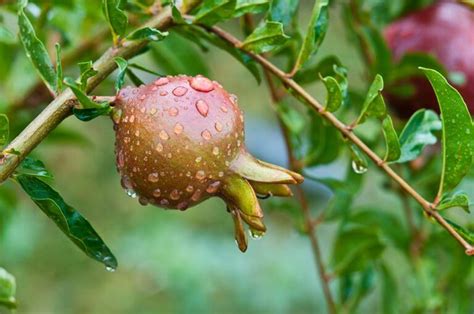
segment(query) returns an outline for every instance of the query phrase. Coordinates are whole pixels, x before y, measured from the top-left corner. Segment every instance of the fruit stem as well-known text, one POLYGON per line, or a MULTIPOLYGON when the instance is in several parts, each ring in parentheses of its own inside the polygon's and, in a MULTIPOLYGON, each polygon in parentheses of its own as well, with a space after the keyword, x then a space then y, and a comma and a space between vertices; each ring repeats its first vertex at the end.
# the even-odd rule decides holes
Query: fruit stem
MULTIPOLYGON (((432 217, 453 237, 463 246, 467 255, 472 255, 474 252, 474 247, 457 232, 438 212, 433 209, 433 204, 424 198, 387 164, 356 135, 348 129, 346 125, 330 112, 324 111, 324 107, 302 87, 292 79, 287 77, 287 74, 265 58, 250 51, 239 48, 259 63, 265 69, 271 73, 285 85, 292 89, 294 94, 299 95, 298 99, 301 99, 337 129, 345 137, 355 145, 362 151, 384 172, 394 181, 408 194, 419 203, 426 214, 432 217)), ((235 47, 241 47, 242 43, 236 38, 225 31, 217 27, 212 27, 200 26, 215 34, 235 47)))

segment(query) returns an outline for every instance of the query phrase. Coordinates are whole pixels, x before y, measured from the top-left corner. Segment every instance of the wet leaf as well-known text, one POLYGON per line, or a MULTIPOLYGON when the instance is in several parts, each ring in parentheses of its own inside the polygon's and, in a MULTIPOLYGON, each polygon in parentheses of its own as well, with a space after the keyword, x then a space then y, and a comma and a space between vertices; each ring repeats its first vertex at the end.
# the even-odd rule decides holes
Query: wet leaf
POLYGON ((338 110, 342 104, 343 99, 341 87, 336 79, 330 76, 322 78, 322 80, 326 88, 327 93, 326 100, 325 110, 329 112, 334 112, 338 110))
POLYGON ((395 161, 399 159, 401 155, 401 151, 399 139, 396 131, 395 131, 391 117, 388 114, 382 122, 382 127, 386 145, 386 150, 384 160, 388 162, 395 161))
POLYGON ((6 307, 10 309, 16 309, 16 301, 15 297, 16 293, 16 281, 14 276, 7 272, 4 268, 0 267, 0 306, 6 307))
POLYGON ((25 49, 27 57, 28 57, 40 75, 43 80, 51 91, 56 92, 58 84, 55 70, 47 51, 44 45, 36 35, 36 33, 31 23, 21 7, 18 12, 19 35, 25 49))
POLYGON ((128 61, 121 57, 115 57, 114 60, 118 67, 118 74, 115 83, 115 89, 117 93, 121 90, 125 80, 125 77, 126 71, 128 67, 128 61))
POLYGON ((290 38, 284 34, 283 28, 283 24, 279 22, 266 21, 266 22, 255 29, 245 40, 242 45, 243 50, 248 50, 258 54, 270 51, 280 47, 290 38))
POLYGON ((25 175, 38 177, 47 178, 51 179, 53 176, 46 168, 43 162, 39 160, 30 157, 26 157, 15 170, 17 174, 23 174, 25 175))
POLYGON ((355 173, 360 174, 364 174, 368 169, 368 164, 367 159, 364 153, 362 153, 360 149, 355 145, 354 144, 350 144, 349 146, 351 154, 352 163, 352 167, 355 173))
POLYGON ((109 115, 112 109, 112 107, 108 106, 101 106, 103 107, 93 108, 80 109, 78 108, 73 108, 73 113, 75 117, 82 121, 86 122, 91 120, 99 116, 105 115, 109 115))
POLYGON ((4 145, 8 142, 9 138, 9 134, 10 130, 9 121, 8 117, 4 114, 0 114, 0 147, 4 145))
POLYGON ((296 13, 298 8, 299 0, 272 0, 270 8, 269 20, 279 22, 283 24, 286 29, 293 21, 297 15, 296 13))
POLYGON ((23 174, 14 176, 24 190, 44 213, 69 237, 72 242, 76 245, 90 257, 104 264, 114 270, 117 266, 117 262, 113 254, 87 220, 76 210, 67 204, 59 194, 47 184, 41 180, 33 176, 23 174))
POLYGON ((309 22, 307 32, 305 37, 296 62, 293 71, 296 72, 306 63, 311 56, 317 52, 325 36, 328 26, 328 17, 329 19, 328 10, 328 0, 316 0, 313 9, 310 21, 309 22))
POLYGON ((455 193, 443 195, 440 202, 436 207, 437 210, 442 210, 455 207, 459 207, 461 208, 468 213, 470 213, 470 209, 469 208, 470 204, 469 197, 466 192, 455 192, 455 193))
POLYGON ((441 110, 442 130, 442 154, 443 162, 442 173, 438 195, 452 191, 460 182, 469 171, 471 167, 474 154, 474 129, 470 113, 462 97, 456 89, 452 87, 440 73, 434 70, 426 68, 421 68, 429 80, 435 92, 441 110))
POLYGON ((109 24, 114 38, 114 42, 116 43, 117 37, 121 37, 125 34, 128 22, 128 18, 124 11, 120 8, 121 0, 103 0, 102 6, 104 15, 109 24))
POLYGON ((84 109, 95 108, 100 108, 105 107, 101 104, 97 103, 92 100, 81 90, 79 86, 72 78, 66 77, 64 80, 64 82, 73 92, 80 103, 84 109))
POLYGON ((401 133, 399 138, 401 147, 401 157, 395 162, 402 163, 416 159, 427 145, 431 145, 436 143, 437 139, 433 132, 441 130, 442 125, 438 116, 434 111, 422 109, 414 113, 405 126, 401 133))
POLYGON ((235 11, 233 15, 233 17, 238 17, 248 13, 251 14, 256 14, 260 13, 265 12, 268 10, 269 6, 269 0, 237 0, 237 3, 235 11))
POLYGON ((163 40, 167 35, 168 37, 168 32, 162 32, 155 28, 147 27, 143 28, 135 31, 126 37, 129 40, 141 40, 146 39, 152 41, 159 41, 163 40))
POLYGON ((385 103, 381 92, 383 89, 383 85, 384 85, 382 76, 377 74, 372 83, 370 87, 364 102, 362 110, 359 116, 354 125, 358 125, 364 123, 366 119, 370 117, 374 117, 382 120, 387 114, 385 103))
POLYGON ((199 10, 196 14, 195 18, 194 23, 204 24, 210 26, 227 19, 231 17, 234 12, 236 6, 237 0, 204 0, 203 4, 199 10))
POLYGON ((341 138, 337 129, 330 125, 316 113, 314 111, 310 111, 309 115, 310 119, 310 124, 308 138, 308 152, 304 159, 305 166, 309 167, 323 164, 327 164, 335 160, 339 155, 343 143, 341 138))
POLYGON ((80 69, 80 79, 79 77, 80 85, 80 90, 85 91, 87 87, 87 83, 88 79, 94 76, 99 72, 93 68, 93 64, 92 61, 85 61, 87 62, 82 62, 78 63, 78 65, 80 69))

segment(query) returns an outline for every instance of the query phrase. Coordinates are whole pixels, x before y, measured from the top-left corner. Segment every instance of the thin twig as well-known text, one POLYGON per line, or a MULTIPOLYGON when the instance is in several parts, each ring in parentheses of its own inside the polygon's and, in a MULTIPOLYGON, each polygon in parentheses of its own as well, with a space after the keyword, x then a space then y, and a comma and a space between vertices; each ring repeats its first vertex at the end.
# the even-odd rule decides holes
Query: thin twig
MULTIPOLYGON (((72 103, 75 97, 69 88, 56 97, 9 145, 4 150, 0 155, 0 183, 2 183, 9 177, 24 158, 53 130, 66 118, 71 114, 72 103)), ((122 46, 114 48, 109 48, 94 64, 94 69, 99 72, 93 77, 89 79, 86 90, 87 92, 91 91, 107 78, 109 74, 115 70, 117 66, 114 60, 115 57, 120 57, 128 59, 140 53, 143 48, 149 43, 149 40, 139 40, 137 41, 126 41, 122 46)), ((172 24, 171 9, 168 7, 159 14, 153 17, 141 27, 164 28, 168 27, 172 24)), ((187 12, 199 4, 202 0, 190 0, 183 3, 182 11, 187 12)))
MULTIPOLYGON (((474 247, 463 238, 435 209, 434 205, 423 197, 400 176, 359 138, 353 133, 351 129, 330 112, 325 111, 324 107, 296 82, 287 76, 285 72, 281 70, 265 58, 259 55, 243 50, 250 56, 258 62, 267 70, 279 79, 283 84, 292 89, 293 93, 295 94, 311 107, 336 128, 337 128, 342 135, 354 144, 367 155, 370 159, 408 194, 420 204, 427 215, 433 218, 463 246, 467 255, 474 255, 474 247)), ((239 40, 223 30, 217 27, 205 28, 214 33, 237 48, 242 50, 242 44, 239 40)))

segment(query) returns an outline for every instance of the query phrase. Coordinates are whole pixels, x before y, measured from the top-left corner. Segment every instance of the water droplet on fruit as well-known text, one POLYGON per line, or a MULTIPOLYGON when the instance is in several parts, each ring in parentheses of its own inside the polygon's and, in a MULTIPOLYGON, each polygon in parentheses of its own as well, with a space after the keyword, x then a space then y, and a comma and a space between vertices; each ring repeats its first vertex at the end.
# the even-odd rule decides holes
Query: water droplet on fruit
POLYGON ((152 115, 156 114, 157 110, 156 108, 152 108, 150 111, 151 116, 152 115))
POLYGON ((195 162, 198 163, 202 161, 202 157, 201 156, 197 156, 199 157, 196 157, 195 162))
POLYGON ((203 100, 198 100, 195 105, 198 111, 203 117, 207 117, 209 111, 209 107, 207 103, 203 100))
POLYGON ((210 140, 212 137, 211 133, 207 129, 203 131, 202 130, 201 136, 206 140, 210 140))
POLYGON ((265 232, 255 230, 251 229, 250 228, 249 233, 252 239, 257 240, 261 239, 264 236, 265 232))
POLYGON ((106 266, 105 268, 107 272, 115 272, 116 270, 116 268, 110 266, 106 266))
POLYGON ((185 95, 188 90, 186 87, 183 86, 179 86, 177 87, 172 91, 173 95, 178 96, 176 97, 181 97, 181 96, 185 95))
POLYGON ((215 126, 216 131, 221 132, 223 128, 222 124, 218 122, 217 123, 216 121, 215 126))
POLYGON ((138 199, 139 203, 143 206, 145 206, 149 204, 149 202, 147 198, 145 197, 140 196, 138 199))
POLYGON ((220 171, 218 174, 218 177, 223 177, 224 176, 224 172, 220 171))
POLYGON ((143 101, 144 100, 146 99, 146 95, 142 95, 138 98, 143 101))
POLYGON ((181 134, 184 128, 180 123, 176 123, 174 127, 174 133, 177 135, 181 134))
POLYGON ((162 199, 160 202, 161 205, 168 205, 169 203, 170 202, 166 199, 162 199))
POLYGON ((237 101, 238 101, 238 97, 234 94, 231 94, 229 100, 230 98, 231 103, 235 105, 236 105, 237 101))
POLYGON ((157 198, 161 196, 161 190, 158 188, 153 191, 153 196, 157 198))
POLYGON ((131 124, 132 123, 133 123, 135 119, 135 116, 133 115, 131 115, 129 120, 131 124))
POLYGON ((169 79, 165 77, 162 77, 158 79, 154 82, 154 85, 159 86, 165 85, 169 83, 169 79))
POLYGON ((198 76, 191 78, 190 83, 191 87, 196 90, 198 91, 205 92, 209 92, 213 90, 214 88, 213 82, 203 76, 199 76, 198 74, 198 76))
POLYGON ((148 181, 155 183, 156 182, 159 180, 159 176, 158 173, 150 173, 148 176, 148 181))
POLYGON ((186 202, 182 202, 177 205, 177 209, 182 211, 188 208, 188 203, 186 202))
POLYGON ((218 189, 221 183, 220 181, 215 181, 217 182, 214 182, 207 187, 206 192, 210 194, 215 193, 218 189))
POLYGON ((366 165, 361 162, 354 160, 353 160, 351 164, 352 166, 353 171, 358 174, 362 174, 366 173, 368 169, 366 165))
POLYGON ((200 170, 196 172, 196 178, 199 180, 201 180, 205 178, 205 172, 202 170, 200 170))
POLYGON ((191 197, 191 200, 195 202, 199 200, 201 196, 201 190, 199 189, 197 189, 193 194, 191 197))
POLYGON ((140 135, 140 131, 138 130, 135 131, 135 136, 139 137, 138 136, 140 135))
POLYGON ((160 96, 164 96, 168 95, 168 92, 166 91, 161 91, 160 94, 160 96))
POLYGON ((221 106, 220 108, 222 112, 227 113, 228 111, 228 110, 225 106, 221 106))
POLYGON ((163 140, 167 140, 169 139, 169 135, 168 134, 165 130, 161 130, 159 133, 159 137, 163 140))
POLYGON ((217 156, 219 153, 219 148, 216 146, 215 146, 212 151, 213 154, 217 156))
POLYGON ((122 116, 122 110, 120 109, 113 109, 112 114, 112 119, 115 124, 119 124, 122 116))
POLYGON ((178 200, 180 197, 180 195, 177 189, 174 189, 170 194, 170 198, 173 200, 178 200))
POLYGON ((156 147, 156 151, 158 152, 162 152, 163 150, 163 145, 160 143, 158 143, 156 147))
POLYGON ((132 189, 126 189, 126 192, 128 196, 132 198, 136 198, 137 197, 137 193, 132 189))
POLYGON ((193 192, 194 188, 192 185, 188 185, 186 188, 186 191, 190 193, 193 192))
POLYGON ((175 107, 171 107, 168 112, 169 112, 169 115, 172 116, 177 116, 179 112, 179 110, 175 107))

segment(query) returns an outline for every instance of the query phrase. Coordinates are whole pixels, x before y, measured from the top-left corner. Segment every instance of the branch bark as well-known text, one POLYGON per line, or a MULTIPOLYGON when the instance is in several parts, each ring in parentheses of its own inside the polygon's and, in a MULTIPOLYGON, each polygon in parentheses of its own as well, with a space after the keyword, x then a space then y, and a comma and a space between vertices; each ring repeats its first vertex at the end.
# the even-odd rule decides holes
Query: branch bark
POLYGON ((260 63, 263 68, 271 73, 277 78, 286 86, 292 89, 295 94, 317 112, 340 132, 346 138, 354 144, 368 156, 373 162, 405 191, 409 195, 419 203, 426 214, 434 219, 439 224, 464 247, 466 255, 474 256, 474 247, 463 238, 435 209, 434 204, 425 199, 386 163, 358 137, 353 133, 351 128, 339 120, 336 116, 329 112, 325 111, 324 107, 304 89, 284 72, 274 65, 264 57, 242 49, 242 42, 223 30, 217 27, 205 28, 214 33, 237 48, 242 50, 255 60, 260 63))
MULTIPOLYGON (((53 130, 66 118, 71 114, 73 104, 75 97, 70 89, 66 89, 53 100, 0 154, 0 184, 9 178, 21 161, 53 130)), ((148 40, 142 40, 138 41, 127 41, 121 46, 117 48, 110 48, 94 63, 94 67, 98 72, 95 76, 89 79, 86 90, 88 93, 96 87, 111 73, 115 70, 117 66, 113 59, 120 56, 121 58, 128 59, 138 54, 149 42, 148 40)), ((153 17, 146 23, 139 28, 148 27, 163 29, 168 27, 172 24, 171 9, 168 7, 159 14, 153 17)), ((189 0, 184 2, 181 9, 184 14, 199 4, 202 0, 189 0)))

